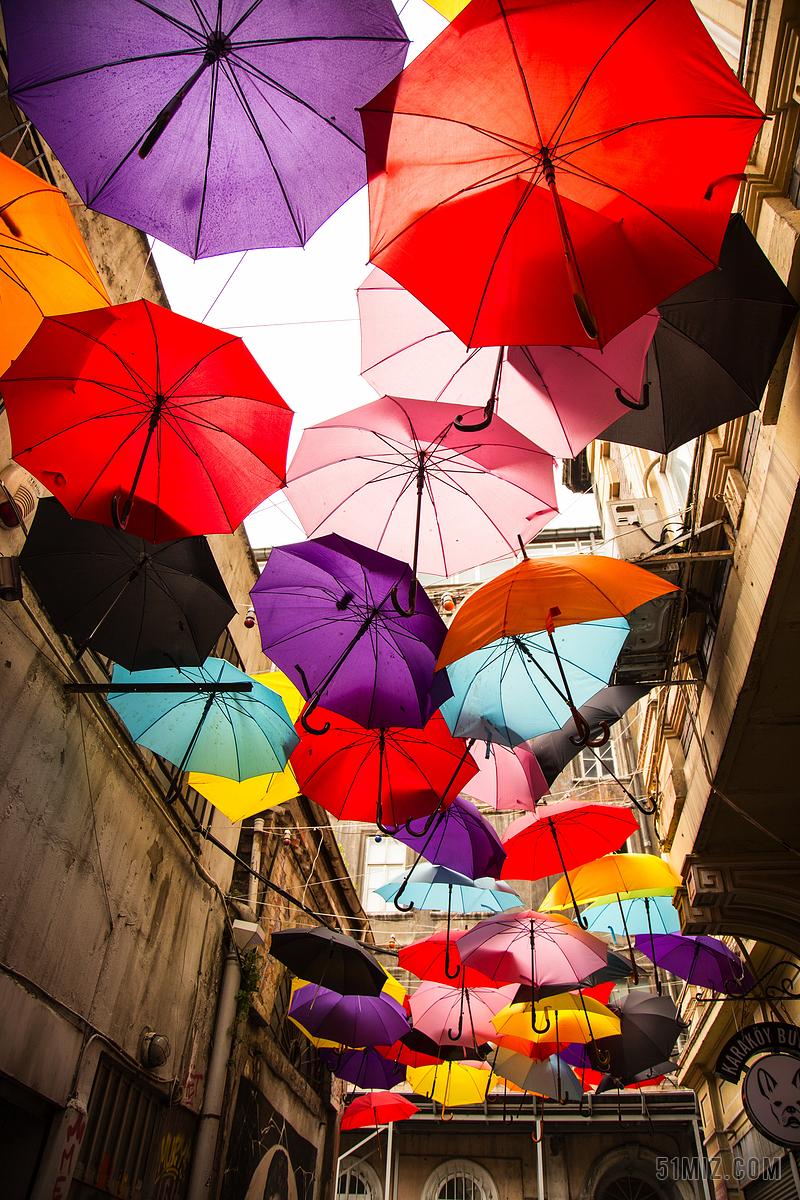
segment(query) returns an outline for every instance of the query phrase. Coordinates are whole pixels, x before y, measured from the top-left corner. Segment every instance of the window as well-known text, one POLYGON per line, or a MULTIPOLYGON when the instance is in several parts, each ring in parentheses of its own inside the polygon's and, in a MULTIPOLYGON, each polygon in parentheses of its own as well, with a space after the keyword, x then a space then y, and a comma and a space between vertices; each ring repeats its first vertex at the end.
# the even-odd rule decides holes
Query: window
POLYGON ((364 1200, 377 1200, 370 1183, 364 1174, 357 1167, 346 1169, 340 1176, 337 1192, 337 1196, 343 1198, 360 1197, 364 1200))
POLYGON ((663 1194, 650 1183, 641 1178, 628 1176, 613 1180, 604 1190, 598 1200, 662 1200, 663 1194))
POLYGON ((608 777, 609 771, 618 774, 615 758, 613 738, 597 749, 587 748, 581 750, 575 761, 575 778, 599 780, 608 777))
POLYGON ((381 886, 402 873, 406 863, 406 847, 391 837, 378 837, 370 836, 366 842, 364 890, 362 901, 367 912, 376 913, 395 911, 391 901, 387 902, 381 897, 375 894, 374 889, 381 886))
POLYGON ((288 1011, 291 998, 292 977, 286 973, 276 993, 269 1021, 269 1028, 274 1040, 289 1061, 318 1095, 325 1100, 329 1094, 329 1076, 318 1050, 293 1021, 289 1020, 286 1015, 288 1011))
POLYGON ((757 410, 749 414, 744 434, 739 463, 739 468, 745 485, 749 486, 753 463, 761 425, 760 414, 757 410))
POLYGON ((493 1179, 485 1169, 476 1163, 463 1159, 455 1159, 440 1165, 429 1177, 422 1192, 422 1200, 498 1200, 498 1194, 493 1179))

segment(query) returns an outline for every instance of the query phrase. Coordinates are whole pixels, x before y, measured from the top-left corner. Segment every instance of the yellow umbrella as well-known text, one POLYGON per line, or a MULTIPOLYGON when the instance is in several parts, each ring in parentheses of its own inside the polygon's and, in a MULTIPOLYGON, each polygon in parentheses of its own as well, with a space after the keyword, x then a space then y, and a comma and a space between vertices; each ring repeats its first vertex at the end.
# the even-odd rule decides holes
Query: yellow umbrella
POLYGON ((428 4, 443 16, 449 21, 453 20, 467 5, 470 0, 427 0, 428 4))
MULTIPOLYGON (((654 855, 640 854, 611 854, 570 871, 568 879, 577 902, 610 903, 617 899, 630 899, 647 896, 672 896, 681 884, 681 880, 666 861, 654 855)), ((566 877, 561 877, 551 889, 539 907, 539 911, 546 912, 570 907, 572 902, 566 877)))
POLYGON ((475 1067, 456 1062, 448 1061, 434 1065, 407 1069, 407 1080, 413 1092, 436 1100, 443 1108, 482 1103, 491 1087, 498 1081, 488 1067, 475 1067))
POLYGON ((65 197, 60 190, 4 155, 0 155, 0 269, 3 279, 3 298, 0 304, 0 372, 4 371, 28 343, 44 317, 105 307, 111 303, 77 227, 65 197))
MULTIPOLYGON (((240 782, 213 775, 189 772, 189 784, 229 818, 234 823, 291 799, 300 793, 292 766, 288 764, 283 772, 252 777, 240 782)), ((283 700, 292 721, 297 720, 305 702, 300 692, 282 672, 275 671, 251 676, 258 682, 263 684, 279 695, 283 700)))
POLYGON ((572 993, 560 993, 539 1002, 534 1006, 528 1003, 517 1003, 507 1006, 492 1019, 492 1023, 500 1035, 535 1041, 563 1043, 579 1042, 584 1043, 620 1033, 620 1020, 607 1007, 590 997, 572 993), (540 1014, 544 1015, 545 1027, 539 1031, 534 1025, 534 1020, 540 1014))

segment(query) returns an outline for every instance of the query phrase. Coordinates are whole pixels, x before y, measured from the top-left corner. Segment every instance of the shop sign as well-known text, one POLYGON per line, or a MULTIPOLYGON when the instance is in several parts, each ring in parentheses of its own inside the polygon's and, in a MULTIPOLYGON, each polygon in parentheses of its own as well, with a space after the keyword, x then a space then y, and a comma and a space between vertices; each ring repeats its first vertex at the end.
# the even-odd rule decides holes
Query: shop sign
POLYGON ((793 1149, 800 1148, 800 1028, 780 1022, 768 1022, 747 1026, 728 1041, 718 1056, 715 1073, 731 1083, 738 1083, 748 1061, 757 1055, 761 1056, 747 1068, 742 1081, 742 1100, 750 1121, 768 1140, 793 1149))

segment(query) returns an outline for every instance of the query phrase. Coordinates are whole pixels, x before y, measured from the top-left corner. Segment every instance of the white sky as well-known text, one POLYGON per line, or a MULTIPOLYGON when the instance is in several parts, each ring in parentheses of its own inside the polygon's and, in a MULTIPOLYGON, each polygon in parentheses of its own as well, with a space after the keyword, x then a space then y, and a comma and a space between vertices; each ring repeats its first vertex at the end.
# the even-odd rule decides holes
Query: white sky
MULTIPOLYGON (((261 250, 194 261, 158 242, 153 251, 172 309, 184 315, 239 334, 281 395, 296 413, 290 447, 292 454, 303 427, 370 402, 377 395, 359 375, 360 343, 356 289, 369 273, 367 192, 365 187, 328 220, 303 248, 261 250)), ((257 547, 300 541, 306 536, 282 493, 276 493, 257 508, 245 524, 252 545, 257 547)), ((407 62, 421 51, 447 24, 424 0, 409 0, 398 8, 408 35, 412 40, 407 62)), ((560 515, 553 524, 572 526, 596 523, 596 511, 592 497, 577 497, 559 486, 560 515)))

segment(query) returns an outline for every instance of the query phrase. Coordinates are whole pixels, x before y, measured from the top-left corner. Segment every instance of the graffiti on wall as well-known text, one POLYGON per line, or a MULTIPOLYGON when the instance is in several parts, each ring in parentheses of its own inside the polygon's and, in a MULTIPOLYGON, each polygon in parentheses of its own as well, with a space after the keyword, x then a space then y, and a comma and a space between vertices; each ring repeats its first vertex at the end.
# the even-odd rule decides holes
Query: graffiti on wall
POLYGON ((317 1148, 297 1132, 287 1120, 275 1110, 263 1094, 244 1077, 240 1082, 233 1125, 233 1132, 220 1196, 220 1200, 313 1200, 317 1167, 317 1148))
POLYGON ((158 1165, 156 1169, 155 1180, 154 1200, 180 1200, 183 1184, 189 1169, 191 1150, 191 1144, 181 1133, 173 1134, 168 1133, 161 1139, 158 1165))

